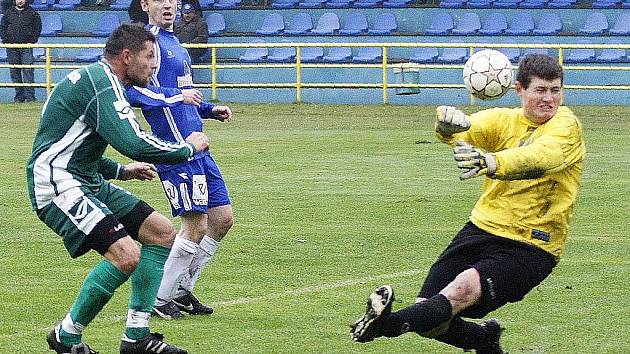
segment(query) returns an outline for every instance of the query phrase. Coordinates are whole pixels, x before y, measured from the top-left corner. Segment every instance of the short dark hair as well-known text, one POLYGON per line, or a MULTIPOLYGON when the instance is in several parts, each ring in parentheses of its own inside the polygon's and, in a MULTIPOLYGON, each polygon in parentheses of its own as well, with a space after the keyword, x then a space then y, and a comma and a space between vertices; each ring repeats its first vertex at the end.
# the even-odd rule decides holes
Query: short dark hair
POLYGON ((121 54, 124 49, 129 49, 132 53, 136 54, 142 50, 146 42, 149 41, 155 44, 155 36, 141 25, 124 23, 119 26, 119 27, 115 29, 108 39, 105 46, 105 56, 110 58, 121 54))
POLYGON ((537 77, 544 80, 551 81, 560 78, 562 84, 563 79, 563 70, 557 59, 545 54, 528 54, 520 61, 516 80, 526 89, 529 87, 532 77, 537 77))

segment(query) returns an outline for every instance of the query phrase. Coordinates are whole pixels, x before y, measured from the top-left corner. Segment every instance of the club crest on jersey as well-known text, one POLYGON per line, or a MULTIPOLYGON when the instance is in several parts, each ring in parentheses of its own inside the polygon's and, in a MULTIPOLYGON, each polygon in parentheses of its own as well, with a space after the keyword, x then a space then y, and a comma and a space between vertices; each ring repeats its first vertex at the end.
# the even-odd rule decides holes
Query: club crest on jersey
POLYGON ((73 84, 76 84, 81 78, 81 74, 77 71, 79 70, 74 70, 67 76, 68 80, 73 84))
POLYGON ((69 217, 73 220, 75 224, 79 224, 91 213, 95 210, 95 209, 90 200, 84 196, 76 200, 77 201, 73 205, 68 212, 69 217))
POLYGON ((174 58, 175 56, 175 55, 171 50, 167 50, 167 58, 174 58))
POLYGON ((127 101, 123 101, 119 100, 113 102, 114 107, 118 115, 121 120, 128 119, 135 119, 136 117, 132 109, 127 101))
POLYGON ((184 74, 183 76, 179 76, 177 77, 178 87, 179 88, 192 86, 193 85, 191 68, 188 62, 184 60, 184 74))

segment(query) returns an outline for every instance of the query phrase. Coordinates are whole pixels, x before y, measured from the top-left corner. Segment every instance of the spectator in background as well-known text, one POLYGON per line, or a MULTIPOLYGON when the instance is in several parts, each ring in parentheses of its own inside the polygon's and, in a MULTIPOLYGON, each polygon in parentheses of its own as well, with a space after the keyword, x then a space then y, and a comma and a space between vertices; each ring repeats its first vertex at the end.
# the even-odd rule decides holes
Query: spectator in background
POLYGON ((136 23, 144 25, 148 24, 148 17, 147 13, 143 11, 140 0, 132 0, 132 1, 128 9, 128 14, 130 18, 132 23, 136 23))
MULTIPOLYGON (((27 0, 15 0, 15 6, 7 8, 0 24, 0 35, 4 43, 37 43, 42 29, 41 19, 39 15, 30 5, 27 0)), ((7 48, 7 53, 8 63, 12 65, 32 65, 34 61, 32 48, 7 48)), ((11 79, 13 83, 34 83, 34 68, 12 68, 10 70, 11 79)), ((33 87, 16 87, 16 94, 14 98, 14 102, 31 102, 35 101, 35 91, 33 87)))
MULTIPOLYGON (((189 3, 183 5, 181 12, 183 13, 181 19, 175 26, 175 34, 181 43, 207 43, 209 36, 207 25, 201 16, 199 16, 193 5, 189 3)), ((198 63, 200 59, 207 51, 207 49, 201 48, 187 48, 189 54, 193 63, 198 63)))

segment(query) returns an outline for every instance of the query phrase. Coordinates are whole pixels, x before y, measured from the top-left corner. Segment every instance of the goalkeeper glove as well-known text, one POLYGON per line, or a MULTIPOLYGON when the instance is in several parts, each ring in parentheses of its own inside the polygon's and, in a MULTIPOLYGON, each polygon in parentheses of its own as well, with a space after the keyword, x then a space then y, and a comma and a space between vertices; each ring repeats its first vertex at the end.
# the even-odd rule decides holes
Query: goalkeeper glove
POLYGON ((457 165, 463 172, 460 176, 460 180, 463 180, 484 175, 493 175, 496 171, 497 164, 495 155, 485 153, 481 150, 466 142, 462 141, 456 141, 454 148, 454 158, 457 163, 457 165))
POLYGON ((435 126, 436 131, 442 135, 447 137, 457 133, 465 131, 469 129, 471 124, 467 116, 460 110, 451 106, 439 106, 436 111, 437 115, 437 120, 435 126))

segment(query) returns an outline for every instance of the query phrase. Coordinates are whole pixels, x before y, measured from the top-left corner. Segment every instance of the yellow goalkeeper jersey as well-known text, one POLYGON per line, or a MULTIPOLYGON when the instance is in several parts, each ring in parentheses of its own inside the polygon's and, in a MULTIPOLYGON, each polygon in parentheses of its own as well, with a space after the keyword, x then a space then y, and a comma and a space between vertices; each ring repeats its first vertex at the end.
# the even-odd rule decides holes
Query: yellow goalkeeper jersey
POLYGON ((467 131, 445 138, 438 133, 439 139, 451 145, 458 140, 465 141, 495 155, 497 160, 497 169, 493 176, 484 178, 482 194, 471 213, 470 220, 478 227, 492 234, 534 245, 550 253, 557 259, 562 255, 566 241, 569 222, 573 213, 585 156, 585 146, 581 124, 569 108, 561 106, 553 117, 543 124, 535 124, 524 116, 522 108, 496 108, 484 110, 470 115, 471 128, 467 131))

